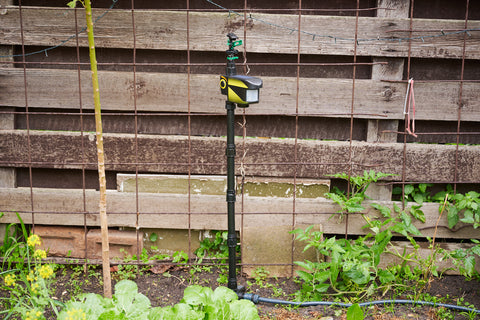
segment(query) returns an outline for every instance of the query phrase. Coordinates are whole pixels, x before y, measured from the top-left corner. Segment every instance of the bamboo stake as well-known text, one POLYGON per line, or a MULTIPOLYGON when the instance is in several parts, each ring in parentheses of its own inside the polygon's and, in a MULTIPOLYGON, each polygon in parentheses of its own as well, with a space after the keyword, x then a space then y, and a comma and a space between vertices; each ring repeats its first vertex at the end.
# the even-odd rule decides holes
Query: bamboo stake
POLYGON ((94 38, 92 13, 91 2, 90 0, 85 0, 84 3, 86 18, 89 52, 92 76, 92 82, 94 102, 96 129, 96 139, 98 162, 99 186, 100 195, 99 210, 101 226, 102 248, 102 260, 104 291, 104 296, 107 298, 111 298, 112 294, 109 253, 108 228, 108 224, 106 208, 106 185, 105 166, 103 142, 103 133, 101 117, 101 109, 99 87, 96 56, 94 38))

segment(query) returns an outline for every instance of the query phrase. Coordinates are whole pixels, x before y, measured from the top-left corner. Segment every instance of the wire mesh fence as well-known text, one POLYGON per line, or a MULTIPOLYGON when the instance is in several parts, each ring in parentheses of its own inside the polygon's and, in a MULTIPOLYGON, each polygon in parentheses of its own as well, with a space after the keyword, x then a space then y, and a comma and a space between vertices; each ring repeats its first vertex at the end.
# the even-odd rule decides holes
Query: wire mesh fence
MULTIPOLYGON (((454 190, 478 189, 480 180, 478 156, 480 107, 478 103, 480 29, 478 4, 467 0, 464 4, 443 2, 433 9, 421 1, 303 1, 293 2, 253 1, 96 1, 95 26, 104 128, 110 227, 134 230, 137 265, 151 230, 186 230, 182 240, 190 258, 198 245, 199 230, 226 230, 226 197, 197 190, 197 179, 215 179, 226 174, 225 142, 226 126, 224 100, 218 87, 218 77, 225 72, 226 33, 235 32, 243 41, 237 66, 240 73, 263 78, 264 86, 260 93, 260 104, 237 110, 236 123, 237 222, 243 267, 283 266, 293 272, 296 251, 303 249, 288 235, 288 247, 280 248, 290 256, 286 261, 244 260, 248 233, 258 236, 254 228, 290 231, 307 224, 321 224, 325 233, 351 235, 359 233, 356 214, 346 214, 345 221, 335 226, 327 219, 339 209, 323 198, 303 199, 298 188, 304 179, 328 180, 329 187, 351 188, 330 175, 345 171, 350 177, 371 169, 397 175, 380 183, 371 197, 390 202, 392 186, 419 183, 452 184, 454 190), (244 190, 247 179, 285 183, 293 189, 286 197, 254 197, 244 190), (183 183, 179 193, 157 188, 157 193, 146 193, 141 183, 145 175, 180 175, 185 180, 172 182, 172 187, 183 183), (125 193, 119 185, 119 174, 130 174, 134 187, 125 193)), ((88 54, 82 8, 68 9, 63 2, 20 1, 2 3, 0 51, 0 95, 2 187, 5 191, 0 203, 4 223, 13 222, 17 211, 35 232, 35 225, 57 225, 83 227, 84 256, 78 261, 96 263, 89 255, 87 233, 98 225, 96 157, 88 54)))

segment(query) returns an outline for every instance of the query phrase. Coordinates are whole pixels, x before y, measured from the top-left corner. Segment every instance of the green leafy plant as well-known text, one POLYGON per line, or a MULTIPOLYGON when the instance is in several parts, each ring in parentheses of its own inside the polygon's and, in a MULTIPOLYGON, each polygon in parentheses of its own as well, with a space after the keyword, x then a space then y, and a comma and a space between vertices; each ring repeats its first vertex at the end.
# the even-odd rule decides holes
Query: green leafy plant
POLYGON ((480 194, 474 191, 470 191, 465 194, 458 193, 453 195, 453 193, 448 195, 447 214, 448 224, 449 228, 454 228, 458 222, 462 222, 467 224, 471 224, 476 230, 480 225, 480 194))
POLYGON ((460 274, 468 279, 476 278, 480 278, 479 272, 475 270, 476 262, 475 257, 480 255, 480 241, 474 239, 470 239, 475 245, 469 248, 460 248, 450 251, 445 251, 443 259, 447 259, 452 262, 456 271, 460 274))
POLYGON ((19 214, 16 213, 19 223, 11 223, 6 226, 4 241, 3 245, 0 248, 0 253, 3 258, 2 266, 2 270, 10 269, 14 266, 21 269, 25 266, 25 256, 27 256, 29 252, 28 246, 25 246, 25 241, 28 236, 28 231, 21 218, 19 214))
POLYGON ((346 313, 347 319, 348 320, 363 320, 365 317, 364 313, 362 309, 357 302, 347 309, 347 315, 346 313))
POLYGON ((187 264, 189 259, 188 254, 183 251, 176 251, 172 256, 172 262, 174 263, 187 264))
POLYGON ((372 171, 371 169, 370 171, 364 171, 363 175, 359 176, 351 176, 345 173, 334 174, 333 177, 346 180, 350 186, 350 192, 346 193, 335 188, 335 192, 326 193, 325 196, 339 205, 341 209, 337 212, 342 215, 346 213, 352 213, 361 212, 365 210, 362 204, 364 200, 369 197, 365 194, 370 184, 376 182, 380 179, 387 177, 393 176, 395 175, 372 171))
MULTIPOLYGON (((434 201, 430 193, 430 189, 434 184, 420 183, 422 184, 409 184, 405 185, 403 191, 404 197, 403 201, 410 202, 415 202, 419 205, 421 205, 425 202, 430 202, 434 201)), ((395 187, 392 191, 393 197, 397 196, 398 199, 401 199, 402 191, 402 187, 395 187)))
POLYGON ((220 261, 224 262, 228 256, 228 247, 227 243, 228 231, 211 231, 214 237, 205 237, 200 243, 199 248, 195 250, 195 254, 199 259, 200 264, 204 258, 215 258, 220 259, 220 261))
POLYGON ((16 263, 17 269, 9 269, 0 273, 2 280, 2 289, 8 293, 7 297, 2 298, 3 311, 0 312, 4 319, 8 319, 13 316, 18 315, 25 319, 36 319, 40 320, 45 319, 44 314, 46 308, 51 308, 58 316, 58 307, 63 304, 50 297, 50 290, 54 276, 54 266, 50 264, 43 264, 42 259, 46 258, 46 251, 36 248, 41 242, 41 238, 34 234, 27 238, 26 242, 16 242, 13 247, 18 254, 10 257, 22 257, 22 263, 16 263))
POLYGON ((91 293, 82 296, 78 301, 69 301, 59 315, 58 320, 80 319, 91 320, 128 320, 132 319, 139 320, 149 319, 154 320, 169 319, 236 319, 255 320, 260 319, 256 307, 251 301, 239 300, 236 293, 225 287, 218 287, 214 292, 211 288, 194 285, 187 287, 184 292, 184 296, 180 303, 173 306, 161 307, 152 307, 149 299, 144 295, 138 292, 138 287, 132 280, 122 280, 116 284, 114 296, 110 299, 91 293))
MULTIPOLYGON (((404 210, 396 205, 393 206, 393 213, 390 208, 371 202, 371 206, 377 210, 379 216, 360 213, 365 210, 363 202, 368 198, 365 193, 369 185, 379 179, 391 175, 365 171, 361 177, 350 177, 345 174, 339 174, 334 176, 349 180, 352 185, 351 194, 347 194, 339 192, 329 194, 329 198, 341 206, 340 212, 356 212, 361 214, 366 222, 364 228, 371 230, 365 236, 361 236, 355 239, 338 239, 334 237, 324 238, 324 233, 317 231, 312 231, 313 225, 304 230, 298 229, 293 231, 297 239, 307 243, 304 250, 314 247, 320 255, 324 257, 326 261, 300 261, 294 262, 305 270, 296 271, 303 283, 302 288, 298 294, 301 298, 312 299, 319 299, 331 289, 338 295, 349 293, 354 293, 359 297, 365 295, 371 295, 378 290, 386 291, 393 287, 402 287, 404 282, 397 279, 403 276, 418 277, 420 273, 413 273, 407 262, 419 265, 424 261, 417 255, 419 247, 415 241, 414 236, 422 235, 412 222, 418 220, 425 222, 425 217, 419 206, 413 206, 404 210), (395 246, 390 243, 394 234, 399 234, 408 238, 413 246, 413 252, 398 252, 395 246), (400 264, 385 268, 379 268, 381 257, 384 252, 388 252, 401 260, 400 264)), ((435 273, 435 265, 430 268, 435 273)))
POLYGON ((252 277, 254 278, 256 285, 258 285, 260 287, 265 287, 266 285, 265 283, 270 273, 269 271, 264 268, 266 267, 257 267, 252 273, 252 277))

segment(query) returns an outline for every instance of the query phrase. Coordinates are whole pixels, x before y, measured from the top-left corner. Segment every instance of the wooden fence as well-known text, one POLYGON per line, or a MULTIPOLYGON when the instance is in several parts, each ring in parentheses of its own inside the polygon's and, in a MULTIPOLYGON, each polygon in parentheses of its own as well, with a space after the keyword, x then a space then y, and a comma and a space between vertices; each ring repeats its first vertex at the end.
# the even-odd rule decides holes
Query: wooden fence
MULTIPOLYGON (((224 196, 196 195, 188 188, 182 195, 117 192, 116 176, 120 173, 137 173, 195 175, 226 175, 224 97, 220 93, 217 82, 225 67, 226 34, 232 31, 245 41, 237 65, 240 73, 261 77, 264 83, 258 104, 237 111, 237 174, 249 177, 290 178, 293 184, 299 178, 325 179, 338 172, 358 174, 371 169, 397 175, 372 190, 373 197, 390 206, 392 185, 424 182, 438 185, 453 184, 459 190, 478 190, 480 185, 480 9, 479 2, 419 1, 397 0, 360 1, 360 11, 356 10, 357 1, 306 1, 300 11, 285 1, 217 1, 200 1, 170 4, 165 1, 135 1, 135 9, 128 2, 95 1, 95 31, 104 122, 109 224, 114 227, 212 230, 226 228, 226 205, 224 196), (410 77, 414 79, 415 109, 405 114, 406 91, 410 77), (414 117, 416 138, 406 132, 414 117)), ((25 222, 33 224, 95 227, 99 225, 97 207, 96 156, 91 85, 83 11, 66 8, 62 1, 45 1, 3 1, 0 5, 0 211, 5 213, 0 222, 17 222, 15 212, 19 212, 25 222)), ((259 225, 274 226, 321 225, 325 232, 335 234, 363 234, 359 215, 352 215, 347 225, 328 218, 339 209, 327 199, 239 197, 237 204, 238 230, 259 225)), ((445 215, 437 226, 438 204, 425 204, 427 222, 417 225, 425 235, 431 235, 436 228, 438 238, 459 239, 478 238, 478 232, 470 227, 448 230, 445 215)))

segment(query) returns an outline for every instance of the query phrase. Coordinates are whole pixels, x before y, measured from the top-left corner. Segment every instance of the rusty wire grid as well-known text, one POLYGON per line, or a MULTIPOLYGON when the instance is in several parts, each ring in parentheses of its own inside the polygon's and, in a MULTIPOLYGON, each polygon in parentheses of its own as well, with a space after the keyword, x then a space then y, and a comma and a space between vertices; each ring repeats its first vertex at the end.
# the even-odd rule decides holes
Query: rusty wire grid
MULTIPOLYGON (((224 13, 242 16, 240 37, 245 41, 241 51, 242 58, 236 67, 244 74, 255 75, 255 67, 285 68, 294 66, 295 90, 289 93, 294 97, 294 105, 282 113, 254 112, 244 108, 237 118, 237 126, 241 131, 237 138, 238 151, 236 172, 241 179, 240 194, 236 196, 240 205, 240 244, 244 242, 245 218, 259 213, 247 208, 250 199, 242 190, 246 177, 257 175, 269 176, 268 172, 261 174, 255 173, 265 168, 288 167, 288 177, 293 183, 293 195, 291 199, 291 210, 270 210, 266 215, 291 215, 290 230, 294 230, 299 225, 298 217, 313 214, 303 211, 298 205, 297 185, 299 179, 305 176, 302 172, 315 167, 327 177, 328 167, 342 167, 351 176, 360 170, 380 168, 383 164, 367 157, 359 157, 355 147, 357 141, 365 141, 355 131, 360 122, 372 119, 389 120, 389 114, 364 112, 357 104, 361 79, 357 69, 388 66, 389 62, 375 60, 367 61, 357 51, 367 39, 363 39, 358 19, 366 15, 374 16, 378 10, 396 10, 382 6, 383 1, 378 1, 378 5, 365 7, 365 1, 352 0, 348 8, 308 8, 299 0, 294 8, 268 8, 256 7, 247 0, 234 2, 230 7, 207 0, 203 9, 186 0, 183 9, 178 7, 154 9, 185 13, 185 24, 186 34, 184 54, 174 53, 179 55, 179 62, 139 61, 138 54, 146 49, 137 45, 137 37, 144 36, 137 33, 137 12, 147 9, 137 7, 134 0, 127 5, 123 2, 120 9, 116 8, 117 0, 107 7, 101 22, 108 19, 110 11, 123 11, 131 13, 132 39, 130 61, 100 61, 98 65, 105 68, 112 67, 130 71, 132 80, 131 97, 132 105, 127 109, 109 110, 104 112, 105 118, 125 117, 124 123, 133 122, 132 130, 126 134, 133 134, 133 162, 130 157, 122 161, 108 161, 108 148, 106 166, 115 174, 126 168, 135 175, 135 211, 115 211, 114 214, 135 216, 134 228, 136 236, 136 265, 146 265, 140 260, 143 238, 141 218, 145 215, 161 220, 165 215, 186 216, 188 255, 194 257, 192 219, 198 216, 218 219, 223 214, 211 209, 198 211, 193 204, 192 178, 200 172, 224 174, 226 160, 218 157, 214 163, 195 158, 197 136, 209 139, 203 135, 194 133, 193 122, 213 117, 225 119, 224 105, 218 105, 218 112, 198 112, 191 108, 195 103, 192 91, 198 89, 191 83, 197 67, 212 68, 207 70, 217 70, 225 65, 225 60, 194 62, 193 57, 196 53, 196 39, 191 38, 191 13, 205 12, 224 13), (309 32, 302 19, 304 15, 322 14, 324 12, 339 12, 355 18, 354 31, 348 39, 327 35, 336 41, 350 41, 352 54, 346 60, 323 62, 304 62, 306 55, 302 52, 302 37, 311 37, 312 41, 321 36, 309 32), (340 67, 351 68, 351 77, 343 79, 351 83, 350 91, 341 93, 351 97, 347 112, 305 112, 301 110, 302 98, 310 94, 301 90, 302 76, 309 67, 340 67), (300 155, 303 145, 301 131, 303 118, 336 118, 343 118, 348 124, 348 133, 344 141, 348 143, 347 151, 342 162, 318 161, 306 161, 300 155), (186 84, 177 90, 186 90, 185 101, 178 101, 182 111, 144 111, 139 101, 138 74, 151 67, 178 67, 186 77, 186 84), (249 126, 254 117, 273 117, 288 117, 294 127, 292 138, 293 152, 282 161, 257 161, 249 161, 249 126), (146 159, 142 156, 140 122, 144 119, 168 121, 169 117, 185 118, 186 124, 186 133, 179 132, 186 141, 186 157, 165 162, 146 159), (143 173, 173 173, 169 172, 155 172, 157 168, 166 169, 176 167, 175 173, 187 175, 186 208, 173 212, 166 210, 145 211, 141 209, 140 201, 143 196, 139 189, 139 176, 143 173), (296 38, 296 53, 289 54, 292 61, 255 61, 259 53, 248 51, 255 36, 250 29, 252 21, 262 24, 264 28, 279 28, 278 24, 264 21, 252 14, 268 14, 272 12, 296 15, 296 27, 287 27, 285 33, 296 38)), ((17 210, 0 206, 0 212, 29 214, 33 232, 39 215, 83 215, 84 245, 87 249, 87 231, 94 225, 89 221, 96 212, 89 209, 88 204, 87 172, 97 165, 88 156, 89 131, 85 127, 94 115, 85 105, 81 74, 89 65, 82 57, 81 35, 83 31, 79 8, 74 9, 74 19, 75 33, 70 40, 74 41, 75 61, 49 60, 48 54, 53 55, 57 47, 38 50, 30 54, 24 32, 24 3, 31 2, 19 0, 17 5, 19 16, 20 41, 9 59, 0 63, 8 68, 17 68, 23 70, 23 88, 24 104, 16 109, 1 109, 0 116, 11 115, 18 118, 16 126, 18 130, 25 128, 27 159, 0 158, 0 167, 24 168, 28 170, 29 210, 17 210), (80 161, 71 159, 63 163, 49 160, 41 161, 32 157, 32 138, 37 127, 31 128, 32 118, 41 116, 63 118, 69 116, 78 119, 80 139, 80 161), (42 168, 78 168, 81 172, 82 210, 56 211, 38 209, 34 200, 36 192, 35 173, 42 168), (78 97, 74 97, 76 104, 61 110, 31 107, 28 69, 53 68, 58 66, 77 71, 78 97)), ((462 136, 480 136, 479 130, 462 131, 462 112, 464 104, 464 83, 478 83, 480 79, 465 76, 467 40, 477 28, 469 26, 469 11, 470 1, 466 0, 464 28, 439 30, 414 28, 415 2, 410 0, 408 18, 410 28, 392 30, 409 34, 405 37, 395 41, 408 41, 408 52, 404 59, 407 69, 401 79, 380 79, 387 85, 393 83, 405 84, 409 81, 412 71, 412 42, 427 39, 433 32, 435 37, 446 33, 462 36, 462 56, 458 79, 419 79, 418 83, 442 83, 447 81, 458 84, 456 130, 449 131, 415 132, 417 136, 455 136, 455 148, 453 169, 454 173, 450 180, 439 179, 410 181, 407 176, 408 164, 407 157, 411 135, 407 129, 411 121, 406 114, 403 122, 399 122, 404 128, 380 130, 379 134, 395 134, 395 140, 388 142, 402 144, 401 177, 396 181, 385 181, 382 186, 397 184, 402 186, 402 198, 405 184, 434 182, 441 184, 451 183, 456 191, 458 185, 467 182, 460 178, 462 136), (420 31, 425 36, 417 36, 420 31)), ((263 266, 287 266, 293 275, 295 252, 301 250, 291 236, 289 263, 239 263, 242 267, 263 266)), ((85 256, 77 262, 86 265, 99 263, 87 255, 85 248, 85 256)), ((346 214, 344 236, 349 237, 349 214, 346 214)), ((317 215, 333 215, 335 211, 317 211, 317 215)), ((56 259, 56 263, 71 263, 71 260, 56 259)), ((225 34, 218 34, 219 41, 225 41, 225 34)), ((216 58, 221 57, 222 52, 211 54, 216 58)), ((208 73, 215 79, 218 74, 208 73)), ((198 263, 191 258, 188 263, 198 263)), ((222 136, 215 132, 216 139, 222 136)), ((274 208, 276 199, 271 199, 274 208)), ((347 194, 351 187, 347 183, 347 194)), ((160 144, 157 151, 163 151, 160 144)), ((208 265, 212 262, 201 262, 208 265)))

